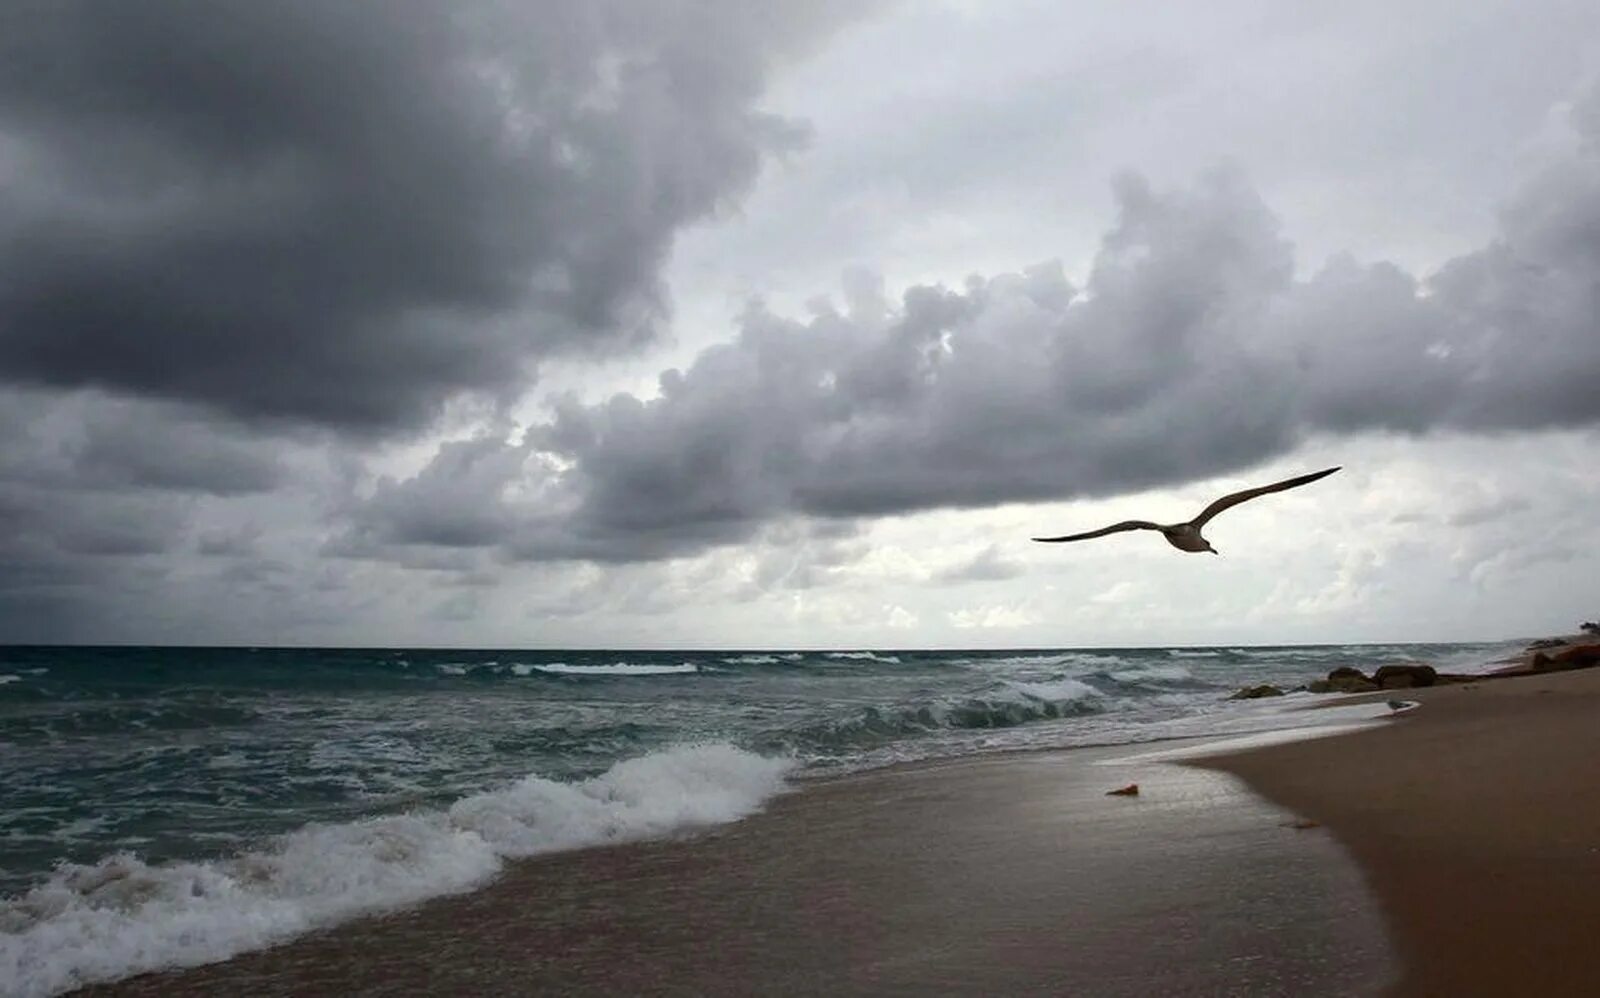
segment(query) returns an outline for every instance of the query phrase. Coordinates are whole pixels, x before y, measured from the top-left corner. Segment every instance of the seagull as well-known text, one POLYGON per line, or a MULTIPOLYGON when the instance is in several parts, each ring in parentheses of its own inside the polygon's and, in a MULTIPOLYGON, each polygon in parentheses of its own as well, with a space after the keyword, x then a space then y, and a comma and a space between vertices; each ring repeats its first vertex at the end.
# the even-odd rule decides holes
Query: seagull
POLYGON ((1069 542, 1096 538, 1123 531, 1148 529, 1160 531, 1169 543, 1182 551, 1194 553, 1203 552, 1218 553, 1200 533, 1204 525, 1220 513, 1238 504, 1263 495, 1309 484, 1340 470, 1341 465, 1332 468, 1229 494, 1214 501, 1192 520, 1184 523, 1164 525, 1142 520, 1127 520, 1094 531, 1054 537, 1034 537, 1035 541, 1048 543, 1069 542))

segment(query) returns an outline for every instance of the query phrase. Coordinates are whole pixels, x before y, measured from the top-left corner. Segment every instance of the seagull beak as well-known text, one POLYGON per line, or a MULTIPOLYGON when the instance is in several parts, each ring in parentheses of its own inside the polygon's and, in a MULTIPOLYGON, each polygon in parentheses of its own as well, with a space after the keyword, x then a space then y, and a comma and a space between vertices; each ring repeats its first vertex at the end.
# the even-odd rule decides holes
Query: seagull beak
POLYGON ((1216 549, 1212 548, 1207 548, 1208 552, 1215 555, 1220 554, 1216 549))

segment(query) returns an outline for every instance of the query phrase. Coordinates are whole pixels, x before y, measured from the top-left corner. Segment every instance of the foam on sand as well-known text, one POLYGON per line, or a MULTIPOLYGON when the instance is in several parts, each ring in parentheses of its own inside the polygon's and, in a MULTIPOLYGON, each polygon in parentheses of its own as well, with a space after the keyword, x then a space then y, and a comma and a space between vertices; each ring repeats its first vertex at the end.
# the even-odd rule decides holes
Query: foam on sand
POLYGON ((618 763, 600 776, 567 784, 530 775, 505 788, 460 799, 446 811, 413 812, 341 824, 307 826, 273 841, 268 847, 227 860, 150 865, 125 852, 91 865, 63 864, 47 882, 23 895, 0 901, 0 991, 35 998, 142 972, 214 962, 350 918, 473 888, 490 879, 508 858, 651 838, 686 829, 729 822, 748 816, 782 788, 792 761, 755 755, 722 743, 671 748, 618 763))

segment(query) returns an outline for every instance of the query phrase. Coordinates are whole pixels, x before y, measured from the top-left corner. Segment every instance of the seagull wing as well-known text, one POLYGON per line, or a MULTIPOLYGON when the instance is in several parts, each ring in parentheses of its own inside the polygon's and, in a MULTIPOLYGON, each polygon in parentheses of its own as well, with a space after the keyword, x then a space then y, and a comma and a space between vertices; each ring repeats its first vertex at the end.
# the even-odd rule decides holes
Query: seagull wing
POLYGON ((1308 484, 1338 471, 1340 467, 1336 467, 1233 493, 1218 499, 1205 508, 1190 524, 1197 529, 1222 512, 1238 504, 1263 495, 1308 484))
POLYGON ((1162 530, 1161 525, 1147 521, 1129 520, 1090 532, 1054 537, 1034 537, 1034 541, 1051 543, 1077 541, 1101 537, 1118 532, 1141 529, 1162 530))

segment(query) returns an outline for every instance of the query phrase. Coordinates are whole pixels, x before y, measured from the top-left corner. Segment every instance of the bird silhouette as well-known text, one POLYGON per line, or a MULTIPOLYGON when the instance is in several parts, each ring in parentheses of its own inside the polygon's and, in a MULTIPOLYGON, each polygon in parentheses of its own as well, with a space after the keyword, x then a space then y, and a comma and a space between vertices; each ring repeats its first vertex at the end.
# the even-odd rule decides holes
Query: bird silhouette
POLYGON ((1236 505, 1260 496, 1309 484, 1340 470, 1341 465, 1332 468, 1229 494, 1214 501, 1192 520, 1175 524, 1162 524, 1141 520, 1127 520, 1094 531, 1053 537, 1032 537, 1037 542, 1054 543, 1087 540, 1129 530, 1159 530, 1169 543, 1182 551, 1194 553, 1205 552, 1218 553, 1201 534, 1203 526, 1220 513, 1236 505))

